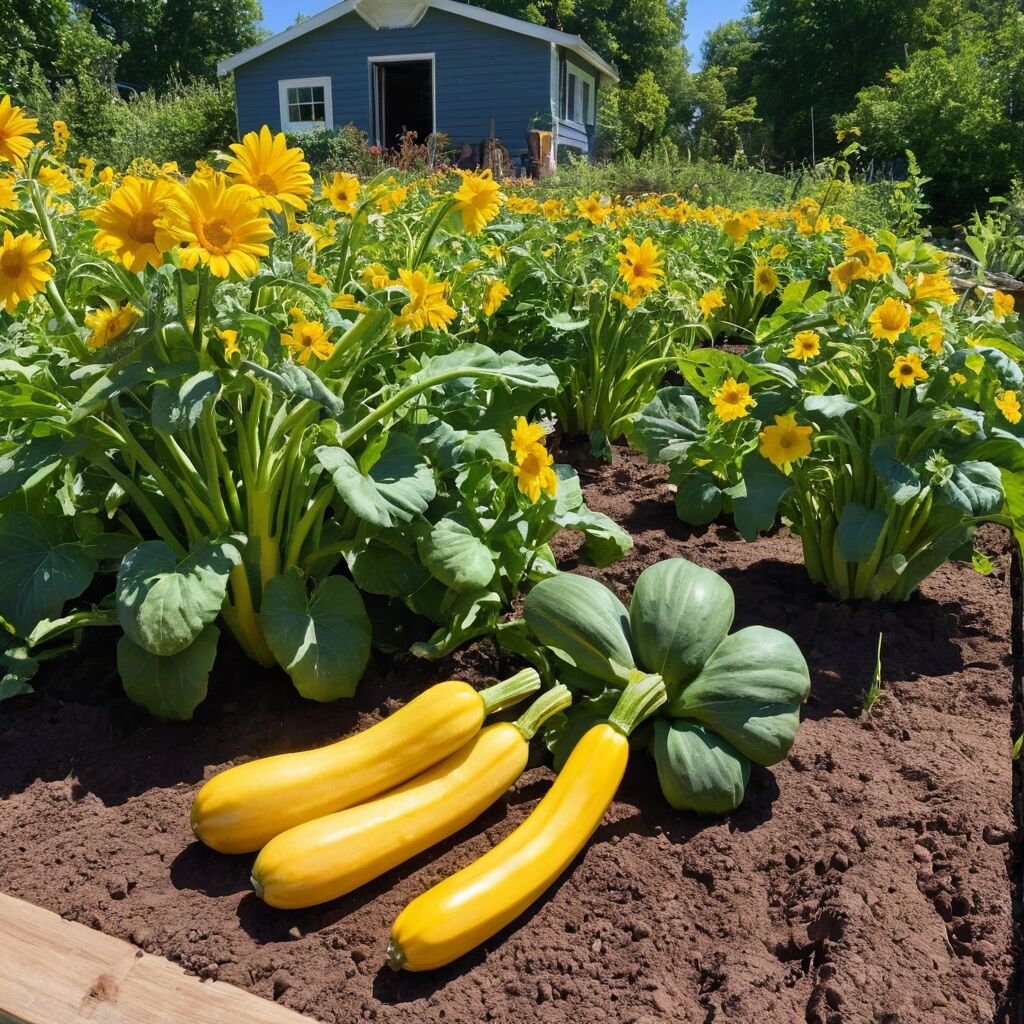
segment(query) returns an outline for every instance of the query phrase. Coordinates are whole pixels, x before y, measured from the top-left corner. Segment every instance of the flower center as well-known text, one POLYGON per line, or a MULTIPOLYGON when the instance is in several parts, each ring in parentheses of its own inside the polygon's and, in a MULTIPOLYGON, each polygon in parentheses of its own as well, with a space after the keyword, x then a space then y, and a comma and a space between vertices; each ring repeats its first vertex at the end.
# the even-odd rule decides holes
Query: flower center
POLYGON ((261 192, 275 195, 278 191, 277 183, 273 177, 267 173, 262 173, 255 182, 255 187, 261 192))
POLYGON ((907 364, 900 367, 900 373, 905 376, 913 375, 913 367, 907 364))
POLYGON ((787 450, 792 446, 795 440, 794 435, 788 431, 781 434, 779 440, 780 448, 787 450))
POLYGON ((0 270, 3 274, 12 279, 17 279, 23 274, 25 265, 20 252, 8 250, 3 252, 0 256, 0 270))
POLYGON ((723 396, 724 401, 729 404, 738 404, 742 401, 742 397, 740 393, 736 391, 726 391, 723 396))
POLYGON ((224 218, 219 218, 212 221, 205 223, 203 227, 204 234, 209 244, 217 248, 223 248, 227 246, 231 240, 232 236, 230 227, 224 218))
POLYGON ((155 227, 156 215, 155 211, 149 210, 139 210, 132 218, 128 233, 134 241, 143 244, 153 243, 156 231, 155 227))

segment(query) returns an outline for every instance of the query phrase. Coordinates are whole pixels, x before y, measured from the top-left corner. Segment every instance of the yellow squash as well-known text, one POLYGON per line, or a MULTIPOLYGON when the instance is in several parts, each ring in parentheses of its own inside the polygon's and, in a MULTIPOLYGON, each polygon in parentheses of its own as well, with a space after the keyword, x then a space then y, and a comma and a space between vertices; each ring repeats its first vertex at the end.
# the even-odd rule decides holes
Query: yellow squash
POLYGON ((478 732, 486 715, 521 699, 541 685, 536 672, 528 669, 480 693, 467 683, 453 680, 435 685, 384 720, 366 730, 325 747, 260 759, 226 769, 204 785, 194 800, 191 811, 192 830, 203 843, 223 853, 255 852, 278 834, 304 822, 361 803, 417 775, 459 749, 478 732))
POLYGON ((272 839, 260 852, 251 875, 256 893, 271 906, 284 909, 304 908, 342 896, 465 827, 506 792, 527 766, 530 740, 543 721, 571 703, 570 691, 560 686, 543 695, 516 723, 503 722, 487 726, 459 750, 429 770, 376 799, 294 827, 272 839))
POLYGON ((628 762, 628 733, 640 721, 664 702, 666 694, 660 677, 648 677, 627 687, 608 722, 593 726, 576 745, 550 789, 526 820, 510 835, 476 861, 416 898, 401 913, 394 924, 388 952, 388 964, 396 970, 424 971, 442 967, 479 945, 521 914, 559 877, 593 834, 615 794, 628 762))

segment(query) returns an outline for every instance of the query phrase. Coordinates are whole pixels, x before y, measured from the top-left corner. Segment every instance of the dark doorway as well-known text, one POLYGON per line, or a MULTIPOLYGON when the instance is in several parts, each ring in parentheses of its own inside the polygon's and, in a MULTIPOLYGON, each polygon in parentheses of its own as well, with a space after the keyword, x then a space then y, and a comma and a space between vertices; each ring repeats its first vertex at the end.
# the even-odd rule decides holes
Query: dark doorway
POLYGON ((378 143, 389 148, 397 146, 402 133, 408 131, 417 132, 417 142, 424 143, 434 130, 433 117, 433 62, 429 59, 375 61, 371 62, 372 112, 371 120, 378 143))

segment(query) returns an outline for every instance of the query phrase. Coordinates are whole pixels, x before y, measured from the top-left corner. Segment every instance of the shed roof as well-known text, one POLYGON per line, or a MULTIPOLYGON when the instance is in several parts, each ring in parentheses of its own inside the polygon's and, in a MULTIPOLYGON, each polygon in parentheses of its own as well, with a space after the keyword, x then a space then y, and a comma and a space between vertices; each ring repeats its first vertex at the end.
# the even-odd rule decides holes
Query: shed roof
POLYGON ((572 52, 610 81, 618 82, 618 75, 613 66, 604 60, 578 36, 534 24, 454 0, 344 0, 253 46, 218 63, 218 74, 223 75, 276 49, 351 13, 360 14, 374 29, 412 27, 420 21, 428 9, 434 9, 487 24, 508 31, 529 36, 561 46, 572 52))

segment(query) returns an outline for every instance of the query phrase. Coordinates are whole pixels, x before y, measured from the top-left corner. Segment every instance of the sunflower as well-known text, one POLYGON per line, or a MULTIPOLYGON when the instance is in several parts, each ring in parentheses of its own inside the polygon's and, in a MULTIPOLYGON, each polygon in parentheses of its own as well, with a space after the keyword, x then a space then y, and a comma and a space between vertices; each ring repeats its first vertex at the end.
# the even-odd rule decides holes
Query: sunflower
POLYGON ((496 280, 489 284, 485 290, 483 300, 483 306, 484 314, 489 317, 493 315, 511 293, 511 292, 503 280, 496 280))
POLYGON ((895 359, 893 367, 888 376, 894 380, 896 388, 913 387, 919 381, 928 380, 928 375, 921 363, 920 357, 913 353, 906 356, 900 356, 895 359))
POLYGON ((725 306, 723 291, 719 288, 715 288, 703 294, 698 302, 704 320, 708 321, 714 311, 725 306))
POLYGON ((454 195, 456 201, 455 208, 461 215, 463 225, 467 233, 472 236, 478 235, 484 226, 498 216, 504 197, 498 183, 494 181, 490 170, 486 169, 477 173, 463 173, 461 185, 454 195))
POLYGON ((187 186, 176 191, 173 201, 167 204, 167 213, 156 222, 158 229, 166 229, 175 240, 185 243, 181 256, 182 265, 191 270, 199 263, 208 264, 213 276, 227 278, 233 270, 243 277, 249 277, 257 273, 260 257, 267 255, 269 250, 265 242, 274 235, 269 219, 263 212, 260 204, 250 199, 251 189, 228 185, 225 175, 218 174, 208 179, 190 179, 187 186))
POLYGON ((759 434, 759 453, 777 467, 787 472, 791 464, 809 454, 811 450, 810 436, 813 428, 809 426, 799 426, 792 414, 781 415, 774 416, 775 424, 764 428, 759 434))
POLYGON ((777 261, 785 259, 788 255, 788 250, 786 246, 780 243, 773 245, 769 253, 769 259, 775 260, 777 261))
POLYGON ((16 178, 11 175, 0 175, 0 210, 13 210, 18 208, 18 200, 15 188, 16 178))
POLYGON ((742 418, 748 415, 748 407, 755 407, 757 403, 750 394, 749 384, 737 382, 733 377, 729 377, 711 397, 717 417, 724 422, 742 418))
POLYGON ((532 447, 539 445, 543 445, 545 436, 543 427, 539 424, 530 424, 525 417, 519 416, 512 431, 511 440, 511 449, 520 461, 532 447))
POLYGON ((28 137, 37 133, 38 127, 37 119, 26 117, 20 107, 13 106, 9 96, 5 94, 0 100, 0 161, 5 161, 21 167, 34 145, 28 137))
POLYGON ((844 293, 852 281, 866 276, 867 265, 858 258, 849 258, 834 267, 830 268, 828 277, 830 282, 837 285, 840 293, 844 293))
POLYGON ((992 305, 995 318, 1000 321, 1006 317, 1014 314, 1015 308, 1015 300, 1013 295, 1002 292, 997 289, 992 292, 992 305))
POLYGON ((28 233, 14 236, 10 230, 5 230, 0 248, 0 303, 11 314, 21 301, 28 300, 35 294, 45 289, 46 284, 52 277, 54 268, 47 262, 52 254, 41 237, 28 233))
POLYGON ((620 277, 625 281, 630 293, 639 290, 646 292, 656 289, 659 285, 658 278, 665 275, 659 252, 649 236, 638 245, 633 237, 627 237, 623 243, 623 251, 617 254, 620 277))
POLYGON ((38 174, 38 181, 56 195, 65 195, 73 190, 73 183, 65 172, 61 169, 44 165, 39 167, 38 174))
POLYGON ((380 289, 386 288, 394 283, 387 269, 381 263, 375 262, 363 268, 360 272, 360 279, 363 284, 369 284, 373 289, 380 289))
POLYGON ((995 404, 1006 420, 1012 424, 1017 424, 1022 420, 1021 405, 1015 391, 1004 391, 994 399, 995 404))
POLYGON ((805 330, 797 333, 794 337, 791 347, 786 354, 789 358, 798 359, 804 362, 820 354, 820 337, 815 331, 805 330))
POLYGON ((411 271, 400 267, 398 273, 400 282, 408 293, 410 301, 405 305, 396 321, 396 327, 410 326, 412 330, 420 330, 428 326, 447 333, 448 325, 456 317, 456 310, 447 304, 448 285, 444 282, 433 282, 419 270, 411 271))
POLYGON ((289 311, 293 321, 291 334, 283 333, 280 341, 289 348, 296 363, 301 365, 307 363, 313 355, 322 360, 330 357, 335 347, 329 338, 332 329, 325 329, 321 322, 308 320, 299 308, 294 308, 289 311))
POLYGON ((894 344, 901 334, 910 327, 910 309, 906 303, 890 296, 883 301, 869 316, 872 338, 888 340, 890 344, 894 344))
POLYGON ((356 176, 345 172, 336 172, 331 183, 323 186, 323 193, 335 209, 343 213, 350 213, 355 210, 361 190, 360 182, 356 176))
POLYGON ((557 478, 552 468, 553 456, 540 444, 532 446, 518 458, 518 464, 512 468, 518 482, 518 489, 534 503, 538 501, 542 492, 554 498, 557 492, 557 478))
POLYGON ((168 230, 158 225, 177 189, 176 185, 164 179, 149 180, 130 176, 112 194, 108 200, 85 214, 98 228, 93 243, 98 252, 108 252, 128 270, 137 274, 147 264, 155 268, 164 264, 164 254, 176 244, 175 239, 168 230))
POLYGON ((581 198, 576 199, 576 213, 590 221, 592 224, 599 225, 606 219, 610 211, 609 206, 600 199, 599 194, 595 192, 585 199, 581 198))
POLYGON ((779 284, 779 279, 774 269, 765 260, 761 259, 757 263, 754 270, 754 295, 762 295, 766 297, 774 292, 779 284))
POLYGON ((261 208, 281 213, 285 204, 299 210, 305 210, 313 189, 313 180, 309 174, 309 164, 304 161, 302 149, 289 148, 284 133, 273 135, 269 127, 264 124, 259 133, 249 131, 240 143, 233 143, 229 147, 236 157, 227 164, 226 170, 261 208))
POLYGON ((128 302, 117 309, 99 308, 85 316, 84 324, 92 330, 86 341, 87 348, 93 352, 101 349, 122 335, 135 324, 142 314, 128 302))
POLYGON ((953 305, 957 300, 957 295, 950 282, 947 271, 943 269, 933 273, 920 273, 915 277, 908 275, 905 280, 907 284, 913 288, 913 303, 924 300, 933 299, 947 305, 953 305))

